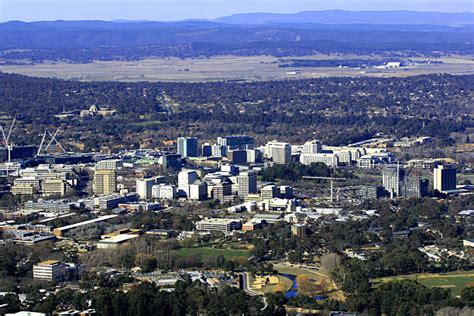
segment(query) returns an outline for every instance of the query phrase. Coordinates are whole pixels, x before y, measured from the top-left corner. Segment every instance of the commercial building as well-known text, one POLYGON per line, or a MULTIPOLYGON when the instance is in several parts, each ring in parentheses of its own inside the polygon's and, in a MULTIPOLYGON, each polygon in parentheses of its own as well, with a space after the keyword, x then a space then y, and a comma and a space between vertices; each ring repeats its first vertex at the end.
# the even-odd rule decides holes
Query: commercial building
POLYGON ((196 201, 206 200, 208 195, 207 192, 207 183, 203 181, 198 181, 194 183, 189 185, 189 193, 188 198, 191 200, 198 200, 196 201))
POLYGON ((160 156, 158 160, 158 162, 164 170, 171 169, 177 169, 181 168, 182 162, 182 156, 179 154, 165 154, 161 156, 160 156))
POLYGON ((217 137, 217 145, 221 147, 222 152, 222 156, 226 156, 229 150, 248 149, 254 149, 255 145, 255 139, 252 137, 244 135, 231 135, 233 136, 217 137))
POLYGON ((198 142, 197 138, 193 137, 179 137, 177 140, 177 153, 181 155, 182 158, 193 157, 197 157, 198 155, 198 142))
POLYGON ((287 164, 291 162, 291 145, 287 143, 274 141, 272 142, 267 143, 265 151, 268 158, 272 159, 273 162, 277 164, 287 164))
POLYGON ((113 219, 117 217, 119 215, 105 215, 97 218, 77 223, 53 229, 53 234, 57 237, 64 237, 68 232, 80 227, 84 227, 90 225, 96 224, 105 221, 113 219))
POLYGON ((427 196, 429 192, 429 181, 426 179, 421 179, 421 177, 417 176, 409 176, 411 177, 406 177, 404 182, 402 183, 401 190, 402 190, 401 195, 407 197, 415 197, 420 198, 424 196, 427 196))
POLYGON ((389 193, 391 198, 393 198, 401 195, 401 183, 404 179, 404 170, 398 165, 388 165, 383 168, 383 172, 382 177, 383 186, 388 193, 389 193))
POLYGON ((155 184, 152 188, 152 196, 153 198, 162 199, 175 199, 176 197, 176 186, 174 185, 159 184, 155 184))
POLYGON ((333 153, 302 153, 300 156, 300 161, 302 164, 309 165, 313 163, 323 163, 329 167, 336 168, 339 164, 339 158, 337 154, 333 153))
POLYGON ((242 225, 240 220, 231 219, 213 218, 202 220, 197 222, 196 226, 197 230, 204 231, 217 231, 225 233, 228 233, 232 231, 241 229, 242 225))
POLYGON ((198 178, 197 172, 194 170, 182 170, 178 175, 178 190, 187 197, 189 196, 189 185, 194 183, 198 178))
POLYGON ((249 194, 253 194, 257 193, 257 173, 254 171, 245 171, 240 173, 237 177, 238 189, 238 195, 244 198, 248 196, 249 194))
POLYGON ((102 170, 96 170, 94 174, 94 181, 93 185, 94 193, 97 194, 106 194, 116 192, 116 171, 114 170, 104 169, 102 170))
POLYGON ((261 190, 261 199, 264 200, 268 200, 279 197, 279 192, 280 194, 278 187, 274 185, 270 185, 263 187, 261 190))
POLYGON ((434 168, 433 179, 433 189, 442 192, 456 189, 456 169, 452 167, 441 165, 434 168))
POLYGON ((94 201, 94 207, 103 210, 109 209, 110 210, 116 208, 121 203, 123 203, 134 202, 138 200, 138 195, 135 193, 129 193, 125 195, 123 195, 116 193, 111 193, 113 194, 104 195, 94 198, 93 203, 94 201))
POLYGON ((225 201, 233 199, 232 190, 232 185, 229 181, 225 181, 217 184, 212 187, 212 197, 214 200, 218 200, 221 202, 225 202, 225 201))
POLYGON ((302 153, 307 154, 312 154, 321 153, 322 151, 322 145, 320 141, 318 140, 312 140, 314 141, 309 141, 304 144, 303 146, 302 153))
POLYGON ((101 236, 101 240, 97 242, 97 249, 116 249, 120 246, 133 240, 137 238, 141 235, 142 231, 139 229, 124 229, 105 235, 101 236))
POLYGON ((96 163, 95 168, 95 170, 116 170, 123 167, 123 160, 119 159, 105 159, 107 160, 102 160, 96 163))
POLYGON ((36 279, 58 282, 64 281, 66 273, 66 269, 64 264, 59 261, 53 260, 48 260, 39 263, 33 266, 33 278, 36 279))
POLYGON ((50 180, 46 180, 41 182, 41 188, 43 196, 58 195, 62 197, 66 196, 67 190, 67 183, 65 180, 59 179, 52 179, 50 180))
POLYGON ((201 155, 204 157, 208 157, 212 156, 212 148, 211 144, 207 143, 204 143, 201 147, 201 155))
POLYGON ((147 200, 147 199, 151 199, 153 196, 153 186, 160 182, 164 180, 164 177, 154 177, 152 178, 137 179, 136 182, 136 191, 140 199, 147 200))
POLYGON ((227 153, 227 159, 232 163, 239 164, 243 164, 247 163, 247 150, 239 149, 237 150, 229 150, 227 153))

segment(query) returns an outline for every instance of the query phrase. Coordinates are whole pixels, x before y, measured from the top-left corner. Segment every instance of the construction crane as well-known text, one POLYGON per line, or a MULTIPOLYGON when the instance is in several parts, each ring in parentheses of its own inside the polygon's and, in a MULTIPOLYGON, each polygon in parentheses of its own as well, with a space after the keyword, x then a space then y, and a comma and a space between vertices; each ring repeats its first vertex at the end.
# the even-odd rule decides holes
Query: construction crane
POLYGON ((55 132, 54 134, 47 130, 44 132, 40 145, 38 149, 37 155, 39 155, 44 151, 45 155, 46 154, 48 150, 53 144, 53 142, 65 153, 66 151, 62 145, 59 142, 56 137, 58 134, 60 130, 60 128, 58 128, 55 132), (48 134, 51 138, 50 140, 44 149, 43 150, 44 145, 47 136, 48 134))
POLYGON ((4 128, 0 124, 0 131, 1 131, 4 143, 7 153, 7 158, 8 162, 11 162, 11 153, 13 146, 11 142, 10 143, 10 138, 12 134, 16 120, 16 117, 14 117, 10 126, 6 135, 4 128))
MULTIPOLYGON (((348 179, 344 178, 327 177, 307 176, 303 176, 303 179, 314 180, 329 180, 330 182, 330 201, 333 202, 334 198, 334 181, 344 181, 348 179)), ((338 187, 337 194, 337 202, 339 202, 339 193, 340 189, 338 187)))

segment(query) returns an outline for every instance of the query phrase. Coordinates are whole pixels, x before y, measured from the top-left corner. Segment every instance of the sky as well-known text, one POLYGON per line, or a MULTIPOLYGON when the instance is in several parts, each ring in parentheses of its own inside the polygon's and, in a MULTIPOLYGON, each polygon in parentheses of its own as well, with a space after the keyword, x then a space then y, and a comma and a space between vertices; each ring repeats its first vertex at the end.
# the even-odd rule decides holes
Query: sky
POLYGON ((292 13, 303 11, 309 11, 338 9, 355 11, 360 10, 402 10, 423 11, 456 12, 474 11, 474 0, 468 0, 154 0, 19 0, 0 0, 0 21, 19 20, 26 21, 67 20, 117 20, 121 19, 132 20, 173 21, 192 18, 209 19, 237 13, 259 12, 292 13))

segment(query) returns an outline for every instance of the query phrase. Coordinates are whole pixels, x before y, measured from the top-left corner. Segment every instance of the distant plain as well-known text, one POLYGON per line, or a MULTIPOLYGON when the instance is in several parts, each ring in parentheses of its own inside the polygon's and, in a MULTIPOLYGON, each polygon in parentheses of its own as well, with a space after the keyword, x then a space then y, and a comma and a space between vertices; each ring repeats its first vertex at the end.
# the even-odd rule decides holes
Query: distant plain
POLYGON ((47 62, 29 65, 12 65, 0 64, 0 72, 20 74, 30 76, 56 78, 85 81, 119 81, 126 82, 149 81, 180 81, 191 82, 233 80, 246 81, 300 79, 339 76, 402 77, 425 74, 444 73, 459 75, 474 74, 474 56, 455 56, 439 58, 409 58, 413 60, 424 60, 439 61, 443 63, 422 64, 390 69, 383 69, 369 68, 363 69, 339 67, 291 67, 283 68, 278 66, 290 60, 301 59, 312 59, 316 60, 331 59, 380 59, 382 56, 363 56, 335 54, 333 55, 317 55, 279 58, 271 56, 252 56, 248 57, 232 56, 222 56, 207 58, 192 58, 186 59, 172 58, 149 58, 138 61, 99 61, 83 64, 60 62, 47 62))

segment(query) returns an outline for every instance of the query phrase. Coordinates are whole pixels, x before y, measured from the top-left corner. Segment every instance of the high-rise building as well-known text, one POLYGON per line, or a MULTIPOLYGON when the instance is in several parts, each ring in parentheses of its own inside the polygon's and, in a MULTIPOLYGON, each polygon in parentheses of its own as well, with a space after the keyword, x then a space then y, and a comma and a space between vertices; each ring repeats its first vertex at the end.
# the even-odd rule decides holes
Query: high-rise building
POLYGON ((291 145, 287 143, 274 141, 272 142, 267 143, 265 151, 266 151, 267 157, 272 159, 274 163, 279 164, 287 164, 291 162, 291 145))
POLYGON ((409 176, 411 177, 406 177, 405 180, 402 185, 401 190, 402 190, 401 195, 407 197, 418 197, 418 198, 429 195, 428 194, 429 182, 427 179, 423 179, 419 176, 409 176))
POLYGON ((208 143, 206 143, 201 146, 201 155, 205 157, 209 157, 212 156, 212 145, 208 143))
POLYGON ((449 166, 439 165, 434 169, 433 180, 433 189, 442 192, 456 189, 456 169, 449 166))
POLYGON ((152 192, 153 184, 154 186, 157 182, 156 178, 147 178, 143 179, 137 179, 136 182, 136 191, 140 199, 146 200, 152 198, 152 192))
POLYGON ((321 142, 317 140, 312 140, 314 141, 309 141, 304 144, 303 147, 302 153, 308 154, 312 154, 321 153, 322 151, 322 146, 321 142))
POLYGON ((96 163, 95 170, 103 170, 105 169, 116 170, 123 167, 123 160, 119 159, 109 159, 105 160, 102 160, 96 163))
POLYGON ((263 187, 261 190, 261 199, 264 200, 268 200, 279 197, 279 188, 274 185, 270 185, 263 187))
POLYGON ((225 148, 224 151, 224 155, 226 155, 228 150, 247 149, 254 149, 255 145, 255 139, 252 137, 244 135, 231 135, 233 136, 218 137, 217 140, 217 144, 225 148))
POLYGON ((42 192, 44 196, 57 195, 64 197, 67 191, 67 183, 65 180, 61 179, 49 179, 41 182, 41 184, 42 192))
POLYGON ((194 170, 182 170, 178 175, 178 190, 185 193, 186 197, 190 196, 189 195, 189 185, 194 183, 198 178, 197 172, 194 170))
POLYGON ((224 202, 232 197, 232 185, 230 182, 224 181, 226 182, 219 183, 212 187, 212 198, 221 202, 224 202))
POLYGON ((177 151, 183 158, 192 157, 197 157, 198 155, 198 142, 197 138, 193 137, 179 137, 177 140, 177 151))
POLYGON ((383 168, 382 180, 384 189, 389 192, 391 198, 393 198, 401 195, 401 183, 404 179, 404 170, 398 165, 388 165, 383 168))
POLYGON ((116 192, 116 170, 104 169, 102 170, 96 170, 94 174, 94 178, 93 189, 95 194, 106 194, 116 192))
POLYGON ((250 194, 254 194, 257 193, 257 173, 254 171, 245 171, 247 172, 242 172, 237 176, 238 190, 238 195, 245 198, 246 197, 250 194))
POLYGON ((191 200, 197 200, 199 201, 208 199, 207 198, 207 183, 203 181, 197 181, 194 183, 189 185, 189 193, 188 198, 191 200))
POLYGON ((227 157, 230 162, 237 164, 245 164, 247 161, 247 152, 246 150, 242 150, 238 149, 240 150, 229 150, 227 154, 227 157))
POLYGON ((176 188, 174 185, 158 184, 154 184, 152 188, 152 196, 153 198, 164 199, 175 199, 176 197, 176 188))
POLYGON ((220 145, 216 144, 213 144, 211 147, 211 153, 212 157, 223 157, 224 155, 224 147, 220 145))

